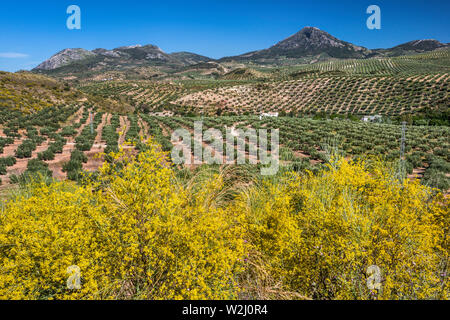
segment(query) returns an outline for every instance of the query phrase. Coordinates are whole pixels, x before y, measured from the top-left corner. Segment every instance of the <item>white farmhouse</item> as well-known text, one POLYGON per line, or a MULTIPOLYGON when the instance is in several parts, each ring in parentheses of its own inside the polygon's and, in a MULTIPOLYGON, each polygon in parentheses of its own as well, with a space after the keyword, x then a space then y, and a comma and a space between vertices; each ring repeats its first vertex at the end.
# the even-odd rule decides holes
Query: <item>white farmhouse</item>
POLYGON ((260 116, 260 120, 261 120, 265 117, 278 117, 279 115, 279 113, 277 112, 271 112, 267 113, 262 113, 260 116))
POLYGON ((364 116, 362 119, 363 122, 380 122, 382 120, 382 116, 380 115, 377 115, 373 116, 364 116))

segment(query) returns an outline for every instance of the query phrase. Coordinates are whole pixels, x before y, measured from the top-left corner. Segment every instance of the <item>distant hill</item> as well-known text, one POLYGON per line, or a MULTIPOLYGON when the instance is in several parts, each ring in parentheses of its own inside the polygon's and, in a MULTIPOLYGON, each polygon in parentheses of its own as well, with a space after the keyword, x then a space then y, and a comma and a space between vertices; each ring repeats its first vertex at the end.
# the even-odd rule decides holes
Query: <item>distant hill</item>
POLYGON ((430 52, 438 49, 450 47, 448 44, 444 44, 436 40, 430 39, 425 40, 416 40, 405 43, 389 49, 382 49, 374 50, 375 53, 383 55, 392 57, 412 54, 430 52))
POLYGON ((171 56, 179 61, 180 61, 186 65, 191 65, 208 62, 214 61, 215 60, 205 56, 204 56, 193 53, 187 52, 174 52, 176 53, 171 53, 170 56, 171 56))

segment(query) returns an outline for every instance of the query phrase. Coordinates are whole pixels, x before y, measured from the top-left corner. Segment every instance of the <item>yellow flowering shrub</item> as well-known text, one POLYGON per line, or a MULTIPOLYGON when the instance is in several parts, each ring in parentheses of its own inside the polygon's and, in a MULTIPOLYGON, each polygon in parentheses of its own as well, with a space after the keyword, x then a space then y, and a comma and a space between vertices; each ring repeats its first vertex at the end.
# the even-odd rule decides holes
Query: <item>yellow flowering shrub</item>
POLYGON ((445 242, 448 231, 448 203, 440 196, 431 199, 429 190, 416 181, 405 181, 401 184, 386 167, 377 162, 370 165, 362 161, 353 163, 343 159, 316 176, 310 174, 303 176, 291 174, 282 183, 268 183, 262 188, 256 188, 245 195, 237 202, 235 210, 246 212, 248 230, 253 244, 263 256, 264 266, 273 278, 282 282, 285 290, 299 293, 305 297, 321 299, 410 299, 447 298, 449 293, 446 266, 448 262, 448 247, 445 242), (369 266, 377 266, 380 271, 379 287, 369 289, 367 282, 370 275, 369 266))
POLYGON ((36 184, 32 186, 33 194, 26 198, 22 197, 9 204, 0 217, 0 299, 44 299, 59 298, 74 293, 66 290, 67 268, 73 265, 79 266, 82 271, 83 283, 83 289, 73 296, 83 296, 92 290, 96 290, 104 285, 109 272, 103 263, 108 256, 108 245, 103 241, 107 235, 102 233, 101 226, 106 222, 106 218, 95 204, 92 195, 85 189, 63 183, 56 183, 49 186, 42 184, 36 184))
POLYGON ((335 299, 447 299, 449 292, 447 271, 449 218, 448 201, 440 194, 436 194, 416 181, 400 181, 382 162, 352 162, 342 159, 333 161, 329 168, 318 173, 302 175, 291 173, 276 179, 250 182, 246 178, 239 180, 240 171, 223 170, 216 174, 205 174, 197 184, 180 182, 159 146, 151 141, 138 156, 123 150, 111 156, 112 162, 104 164, 95 179, 87 179, 80 186, 69 182, 33 182, 25 191, 6 201, 0 214, 0 299, 271 299, 290 298, 335 299))
POLYGON ((97 181, 80 187, 63 182, 49 185, 37 184, 32 187, 33 193, 26 198, 22 197, 9 202, 0 217, 0 298, 7 299, 237 299, 238 289, 235 279, 241 270, 245 254, 244 231, 239 213, 227 213, 206 200, 213 190, 221 187, 221 179, 213 179, 205 184, 202 192, 191 195, 175 182, 173 172, 167 165, 165 156, 157 146, 150 144, 149 149, 135 157, 120 153, 115 156, 117 163, 103 165, 97 181), (81 274, 81 287, 77 290, 70 290, 67 286, 67 269, 70 265, 79 267, 81 274))

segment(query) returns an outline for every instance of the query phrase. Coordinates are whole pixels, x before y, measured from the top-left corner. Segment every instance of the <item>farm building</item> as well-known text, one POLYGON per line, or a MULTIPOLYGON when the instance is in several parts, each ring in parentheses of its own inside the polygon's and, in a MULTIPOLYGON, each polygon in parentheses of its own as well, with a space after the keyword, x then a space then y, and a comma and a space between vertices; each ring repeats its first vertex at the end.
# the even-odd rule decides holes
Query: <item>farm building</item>
POLYGON ((364 116, 362 119, 363 122, 381 122, 382 118, 382 116, 380 115, 377 115, 373 116, 364 116))
POLYGON ((261 120, 265 117, 278 117, 279 115, 279 113, 277 112, 271 112, 267 113, 262 113, 260 116, 260 120, 261 120))

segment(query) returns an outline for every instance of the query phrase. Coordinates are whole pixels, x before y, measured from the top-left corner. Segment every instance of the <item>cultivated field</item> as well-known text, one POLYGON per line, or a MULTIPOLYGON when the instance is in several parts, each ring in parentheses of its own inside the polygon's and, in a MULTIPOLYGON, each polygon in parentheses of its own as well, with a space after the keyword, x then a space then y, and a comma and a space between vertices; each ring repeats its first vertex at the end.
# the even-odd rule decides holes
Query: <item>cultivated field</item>
MULTIPOLYGON (((343 156, 354 158, 377 157, 393 163, 400 158, 400 143, 402 127, 398 125, 388 124, 366 123, 338 118, 332 119, 296 118, 289 117, 263 118, 245 116, 199 117, 177 117, 155 116, 142 113, 123 115, 95 111, 93 107, 88 105, 80 106, 75 105, 70 107, 56 108, 48 108, 31 116, 3 115, 1 146, 1 178, 4 185, 17 180, 18 176, 47 168, 48 175, 60 179, 68 178, 76 180, 82 170, 93 171, 100 167, 104 159, 103 153, 116 152, 126 142, 137 144, 151 136, 157 140, 166 152, 172 150, 171 135, 175 129, 184 128, 193 133, 195 121, 202 121, 204 130, 212 128, 220 130, 224 138, 228 130, 268 129, 269 130, 280 129, 280 161, 289 168, 299 171, 314 168, 329 161, 331 148, 338 150, 343 156), (93 120, 90 125, 90 113, 93 120)), ((449 151, 450 137, 449 127, 429 126, 407 126, 405 152, 407 173, 412 177, 423 178, 424 183, 446 190, 450 188, 448 180, 450 157, 449 151)), ((204 148, 213 148, 206 142, 202 142, 204 148)), ((250 150, 247 142, 247 155, 250 150)))

